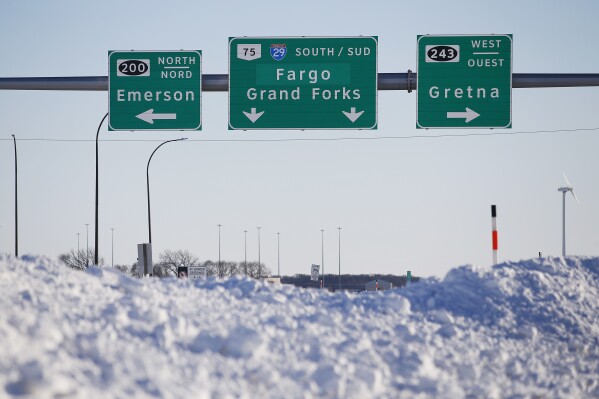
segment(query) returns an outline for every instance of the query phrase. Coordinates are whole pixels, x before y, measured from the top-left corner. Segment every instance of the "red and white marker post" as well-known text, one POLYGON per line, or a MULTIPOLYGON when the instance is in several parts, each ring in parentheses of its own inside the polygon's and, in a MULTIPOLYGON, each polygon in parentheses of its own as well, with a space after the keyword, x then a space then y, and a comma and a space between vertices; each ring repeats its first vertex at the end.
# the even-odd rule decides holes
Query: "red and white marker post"
POLYGON ((497 228, 496 221, 496 207, 495 205, 491 205, 492 219, 492 238, 493 260, 493 265, 497 265, 498 238, 497 228))

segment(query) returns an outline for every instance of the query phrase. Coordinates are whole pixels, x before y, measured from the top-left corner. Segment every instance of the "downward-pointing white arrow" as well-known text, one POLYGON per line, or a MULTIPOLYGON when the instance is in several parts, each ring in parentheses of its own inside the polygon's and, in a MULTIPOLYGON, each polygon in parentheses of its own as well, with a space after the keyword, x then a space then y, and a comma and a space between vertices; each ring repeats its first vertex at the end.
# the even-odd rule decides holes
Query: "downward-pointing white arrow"
POLYGON ((351 107, 350 112, 342 111, 349 120, 353 123, 362 115, 364 111, 361 111, 356 113, 356 109, 355 107, 351 107))
POLYGON ((176 113, 161 113, 163 114, 157 113, 155 114, 153 113, 154 109, 150 109, 146 111, 135 116, 138 118, 148 123, 153 124, 155 119, 158 120, 162 119, 169 120, 175 120, 176 118, 176 113))
POLYGON ((471 109, 466 107, 466 111, 464 112, 447 112, 447 118, 465 118, 465 123, 467 123, 481 115, 471 109))
POLYGON ((251 108, 251 112, 242 111, 249 120, 253 123, 254 123, 263 115, 264 111, 262 111, 258 113, 256 113, 256 108, 251 108))

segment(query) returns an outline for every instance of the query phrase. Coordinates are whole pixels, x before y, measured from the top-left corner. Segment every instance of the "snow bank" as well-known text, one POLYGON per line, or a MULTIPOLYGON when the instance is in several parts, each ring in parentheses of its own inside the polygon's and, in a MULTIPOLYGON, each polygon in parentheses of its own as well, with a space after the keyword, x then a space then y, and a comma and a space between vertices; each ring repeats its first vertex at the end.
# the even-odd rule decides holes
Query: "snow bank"
POLYGON ((110 269, 91 268, 87 273, 73 271, 45 257, 0 257, 0 396, 43 398, 120 398, 143 397, 184 398, 456 398, 599 397, 599 258, 557 258, 509 263, 483 270, 468 266, 451 270, 443 281, 428 279, 404 289, 362 294, 329 293, 286 286, 273 286, 247 279, 214 280, 134 279, 110 269))

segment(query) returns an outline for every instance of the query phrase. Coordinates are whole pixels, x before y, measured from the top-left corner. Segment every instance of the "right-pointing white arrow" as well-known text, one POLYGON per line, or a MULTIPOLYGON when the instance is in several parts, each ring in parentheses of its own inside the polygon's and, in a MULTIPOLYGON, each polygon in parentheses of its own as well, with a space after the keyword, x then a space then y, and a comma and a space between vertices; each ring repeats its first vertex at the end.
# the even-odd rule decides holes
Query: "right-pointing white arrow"
POLYGON ((447 112, 447 118, 465 118, 465 123, 467 123, 481 115, 471 109, 466 107, 466 111, 464 112, 447 112))
POLYGON ((254 123, 263 115, 264 111, 262 111, 258 113, 256 113, 256 108, 251 108, 251 112, 247 113, 249 112, 243 111, 243 112, 248 119, 253 123, 254 123))
POLYGON ((355 107, 351 107, 350 112, 342 111, 349 120, 353 123, 362 115, 364 111, 356 112, 356 108, 355 107))

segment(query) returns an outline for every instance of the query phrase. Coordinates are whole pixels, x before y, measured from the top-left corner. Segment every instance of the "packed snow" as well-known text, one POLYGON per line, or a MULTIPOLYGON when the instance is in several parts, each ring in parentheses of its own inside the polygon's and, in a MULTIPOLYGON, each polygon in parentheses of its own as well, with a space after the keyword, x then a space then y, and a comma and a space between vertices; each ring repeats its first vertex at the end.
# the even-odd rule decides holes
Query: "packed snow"
POLYGON ((0 397, 63 398, 530 398, 599 398, 599 258, 554 258, 507 263, 484 269, 468 266, 454 268, 441 280, 431 278, 391 291, 351 294, 269 284, 245 278, 194 280, 181 279, 133 278, 109 268, 91 268, 86 272, 74 271, 47 257, 0 257, 0 397))

